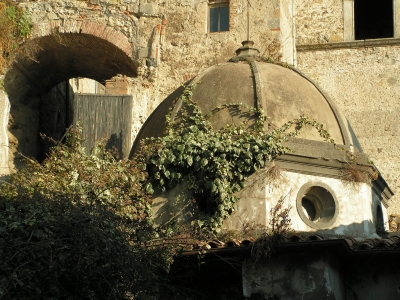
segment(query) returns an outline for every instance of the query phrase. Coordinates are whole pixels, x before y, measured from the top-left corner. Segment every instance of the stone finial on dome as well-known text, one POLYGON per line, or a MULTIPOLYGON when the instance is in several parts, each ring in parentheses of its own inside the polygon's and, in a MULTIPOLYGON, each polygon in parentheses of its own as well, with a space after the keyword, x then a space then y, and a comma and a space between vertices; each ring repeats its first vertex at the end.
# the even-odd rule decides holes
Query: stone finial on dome
POLYGON ((236 51, 237 56, 240 57, 253 57, 257 56, 260 52, 258 49, 253 47, 254 43, 253 41, 243 41, 242 43, 242 47, 238 48, 236 51))

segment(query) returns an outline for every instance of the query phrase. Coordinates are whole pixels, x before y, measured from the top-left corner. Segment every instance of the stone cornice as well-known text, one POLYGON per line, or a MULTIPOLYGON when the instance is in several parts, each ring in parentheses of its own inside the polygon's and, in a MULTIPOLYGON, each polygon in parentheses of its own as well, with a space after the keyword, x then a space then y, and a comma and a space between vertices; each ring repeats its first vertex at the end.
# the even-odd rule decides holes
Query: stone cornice
MULTIPOLYGON (((287 154, 281 156, 275 160, 276 164, 285 170, 298 173, 318 176, 322 176, 341 179, 342 177, 343 164, 347 162, 339 159, 330 159, 313 157, 293 154, 287 154)), ((361 171, 367 172, 371 179, 378 175, 376 179, 371 181, 371 186, 377 194, 381 196, 381 200, 385 207, 389 207, 388 201, 394 194, 375 166, 373 165, 368 165, 360 164, 361 171)))
POLYGON ((396 46, 400 46, 400 38, 386 38, 384 39, 374 39, 362 40, 342 42, 326 43, 320 44, 316 44, 296 45, 296 49, 298 52, 317 51, 329 50, 342 49, 351 49, 364 48, 375 47, 396 46))

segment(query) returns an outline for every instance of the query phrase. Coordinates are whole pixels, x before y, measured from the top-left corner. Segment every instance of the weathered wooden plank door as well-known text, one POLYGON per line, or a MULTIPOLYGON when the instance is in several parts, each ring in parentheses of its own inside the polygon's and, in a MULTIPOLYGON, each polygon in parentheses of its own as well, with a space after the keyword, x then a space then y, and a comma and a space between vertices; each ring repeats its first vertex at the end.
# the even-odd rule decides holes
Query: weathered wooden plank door
POLYGON ((108 139, 105 146, 110 149, 114 146, 118 151, 120 158, 127 158, 129 154, 131 145, 132 101, 132 96, 126 95, 110 95, 88 94, 75 94, 73 105, 73 117, 74 127, 79 120, 82 125, 82 132, 85 146, 88 152, 95 146, 95 144, 103 139, 108 139))

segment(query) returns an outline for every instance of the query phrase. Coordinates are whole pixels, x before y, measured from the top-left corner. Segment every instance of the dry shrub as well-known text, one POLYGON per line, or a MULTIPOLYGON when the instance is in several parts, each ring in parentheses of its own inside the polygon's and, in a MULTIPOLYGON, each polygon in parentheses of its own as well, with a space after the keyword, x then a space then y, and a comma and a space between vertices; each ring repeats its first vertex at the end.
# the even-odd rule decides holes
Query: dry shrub
POLYGON ((266 172, 266 176, 269 180, 274 181, 280 179, 281 175, 281 168, 278 166, 274 165, 270 167, 269 167, 266 172))
POLYGON ((225 243, 236 240, 247 240, 254 241, 262 235, 267 231, 267 227, 265 225, 251 221, 247 221, 242 224, 242 228, 235 230, 223 230, 218 234, 217 239, 225 243))
POLYGON ((9 54, 8 53, 12 52, 12 44, 10 32, 12 31, 13 26, 13 22, 7 17, 6 12, 6 3, 0 2, 0 54, 1 52, 0 59, 0 73, 4 73, 5 70, 8 65, 8 58, 9 54))
POLYGON ((253 246, 252 251, 252 258, 254 265, 262 258, 269 258, 274 251, 276 245, 280 243, 285 237, 291 233, 293 233, 293 229, 291 227, 291 220, 289 214, 290 214, 291 206, 289 205, 285 207, 284 203, 287 196, 282 196, 278 201, 274 207, 270 211, 270 220, 268 225, 266 229, 261 235, 259 235, 253 246))
POLYGON ((370 181, 368 173, 362 170, 360 166, 359 166, 355 163, 346 163, 344 168, 341 169, 341 176, 344 181, 352 183, 369 183, 370 181))
POLYGON ((271 234, 283 235, 287 234, 287 233, 292 231, 291 226, 291 220, 289 216, 290 210, 291 210, 291 206, 290 205, 285 208, 284 207, 284 202, 286 198, 286 196, 280 198, 276 204, 271 210, 270 212, 271 218, 269 222, 269 230, 273 233, 271 234))
POLYGON ((400 231, 400 225, 399 227, 400 221, 400 215, 396 214, 393 214, 389 215, 389 223, 390 231, 395 232, 396 232, 400 231))
POLYGON ((359 153, 357 154, 349 153, 347 161, 345 162, 341 171, 341 178, 344 183, 349 184, 364 183, 371 184, 371 182, 377 179, 379 174, 376 172, 370 175, 369 166, 373 164, 368 158, 368 157, 364 155, 359 153))
POLYGON ((365 166, 360 165, 355 162, 347 162, 341 170, 341 178, 343 182, 349 184, 364 183, 371 184, 372 181, 377 179, 378 177, 378 173, 376 172, 371 175, 373 176, 371 176, 365 166))

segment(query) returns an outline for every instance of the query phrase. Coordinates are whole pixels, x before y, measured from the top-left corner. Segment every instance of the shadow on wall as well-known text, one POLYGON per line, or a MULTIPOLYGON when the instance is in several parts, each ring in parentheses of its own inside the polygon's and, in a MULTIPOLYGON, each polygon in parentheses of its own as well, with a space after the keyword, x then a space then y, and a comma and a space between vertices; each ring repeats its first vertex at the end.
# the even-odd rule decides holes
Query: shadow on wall
POLYGON ((123 148, 123 144, 122 131, 119 131, 121 132, 117 135, 118 134, 112 134, 108 140, 105 146, 106 149, 111 151, 112 154, 113 152, 114 157, 118 159, 122 159, 124 157, 123 154, 122 150, 123 148))
MULTIPOLYGON (((271 250, 268 256, 258 260, 248 257, 245 262, 243 270, 243 281, 245 297, 251 296, 255 299, 272 299, 276 298, 281 300, 302 299, 330 299, 334 300, 343 299, 354 299, 373 300, 377 299, 388 300, 400 299, 398 292, 400 284, 400 262, 398 258, 400 251, 397 246, 395 240, 371 238, 366 238, 362 236, 327 236, 324 231, 317 231, 313 233, 293 233, 288 240, 284 239, 271 250)), ((371 225, 369 221, 358 223, 349 224, 348 228, 360 228, 371 225)))

